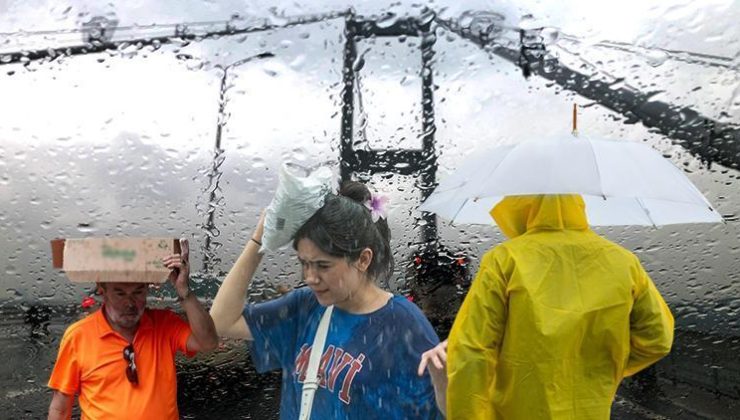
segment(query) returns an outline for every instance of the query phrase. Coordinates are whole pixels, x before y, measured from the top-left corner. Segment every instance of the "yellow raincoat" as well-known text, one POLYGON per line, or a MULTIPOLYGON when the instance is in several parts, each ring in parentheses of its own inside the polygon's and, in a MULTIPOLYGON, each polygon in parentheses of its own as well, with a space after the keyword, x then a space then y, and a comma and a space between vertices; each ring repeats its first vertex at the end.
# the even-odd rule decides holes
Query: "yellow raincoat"
POLYGON ((582 197, 575 195, 508 196, 490 212, 509 240, 485 254, 474 282, 457 316, 449 338, 447 411, 448 419, 527 419, 609 419, 611 404, 620 381, 657 361, 669 352, 672 344, 674 321, 669 309, 637 258, 629 251, 599 236, 589 229, 582 197))

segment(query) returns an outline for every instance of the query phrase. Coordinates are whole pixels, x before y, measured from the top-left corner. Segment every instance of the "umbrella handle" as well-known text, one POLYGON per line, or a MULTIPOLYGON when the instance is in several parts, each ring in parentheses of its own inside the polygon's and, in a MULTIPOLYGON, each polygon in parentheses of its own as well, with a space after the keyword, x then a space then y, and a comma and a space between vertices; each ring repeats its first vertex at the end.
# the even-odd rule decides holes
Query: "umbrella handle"
POLYGON ((577 104, 573 103, 572 120, 572 133, 575 137, 576 136, 578 135, 577 124, 577 104))

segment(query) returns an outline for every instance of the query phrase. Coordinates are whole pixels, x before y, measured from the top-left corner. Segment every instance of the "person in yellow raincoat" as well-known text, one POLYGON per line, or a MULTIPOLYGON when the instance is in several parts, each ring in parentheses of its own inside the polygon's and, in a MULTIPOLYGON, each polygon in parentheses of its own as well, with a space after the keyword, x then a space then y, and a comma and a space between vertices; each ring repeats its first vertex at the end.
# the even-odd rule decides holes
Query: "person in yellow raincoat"
POLYGON ((665 302, 634 254, 590 231, 586 217, 584 201, 577 195, 506 196, 490 213, 509 240, 486 253, 470 290, 458 313, 449 337, 447 368, 447 416, 451 419, 527 419, 608 419, 613 398, 621 380, 647 367, 669 353, 673 339, 674 320, 665 302))

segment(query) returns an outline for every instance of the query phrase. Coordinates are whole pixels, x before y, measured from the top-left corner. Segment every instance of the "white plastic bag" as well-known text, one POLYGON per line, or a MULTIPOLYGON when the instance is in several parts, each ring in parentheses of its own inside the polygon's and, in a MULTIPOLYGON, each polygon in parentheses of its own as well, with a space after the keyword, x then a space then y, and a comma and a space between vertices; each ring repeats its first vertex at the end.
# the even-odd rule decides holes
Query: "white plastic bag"
POLYGON ((323 206, 326 195, 336 191, 336 179, 332 170, 326 166, 321 166, 312 171, 299 165, 288 163, 283 163, 280 168, 278 187, 272 200, 266 211, 262 241, 260 252, 274 251, 290 242, 297 231, 315 212, 323 206))

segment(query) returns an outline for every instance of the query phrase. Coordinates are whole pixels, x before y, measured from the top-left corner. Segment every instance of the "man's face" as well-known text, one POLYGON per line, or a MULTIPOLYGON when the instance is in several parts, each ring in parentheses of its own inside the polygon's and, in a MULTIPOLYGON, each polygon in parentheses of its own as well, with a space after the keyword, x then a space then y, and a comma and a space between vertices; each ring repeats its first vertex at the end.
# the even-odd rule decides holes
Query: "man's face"
POLYGON ((102 283, 101 286, 106 316, 108 320, 114 328, 125 329, 133 329, 137 326, 146 306, 146 302, 149 288, 147 283, 102 283))

